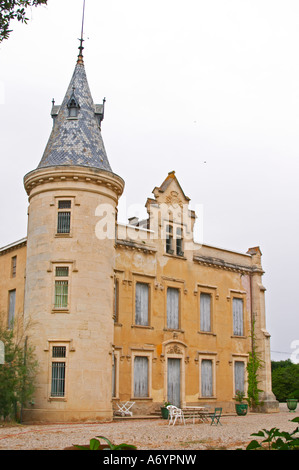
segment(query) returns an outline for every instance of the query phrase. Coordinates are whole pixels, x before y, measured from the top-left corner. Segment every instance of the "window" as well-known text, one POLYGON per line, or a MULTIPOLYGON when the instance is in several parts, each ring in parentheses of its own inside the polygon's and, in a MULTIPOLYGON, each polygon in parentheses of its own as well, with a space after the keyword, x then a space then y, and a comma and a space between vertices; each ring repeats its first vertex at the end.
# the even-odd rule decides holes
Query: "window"
POLYGON ((113 314, 114 321, 116 324, 119 320, 119 280, 117 279, 115 279, 114 286, 114 316, 113 314))
POLYGON ((237 391, 244 392, 245 392, 245 363, 242 361, 235 361, 234 364, 234 372, 235 390, 235 394, 237 391))
POLYGON ((11 329, 13 328, 13 325, 15 317, 15 313, 16 295, 16 290, 13 290, 9 291, 9 303, 8 322, 8 328, 11 329))
POLYGON ((14 278, 16 277, 17 261, 17 256, 13 256, 11 259, 11 277, 14 278))
POLYGON ((114 353, 112 356, 112 397, 116 397, 116 379, 117 363, 117 359, 114 353))
POLYGON ((168 287, 167 290, 167 328, 174 329, 179 329, 179 289, 170 287, 168 287))
POLYGON ((134 397, 136 398, 149 397, 148 376, 148 371, 149 367, 148 362, 148 357, 139 356, 135 356, 134 361, 134 397))
POLYGON ((52 355, 51 390, 51 397, 65 397, 65 389, 66 367, 66 346, 52 346, 52 355))
POLYGON ((75 89, 73 86, 73 91, 71 96, 67 104, 68 111, 69 113, 69 117, 77 117, 80 107, 79 103, 76 97, 75 96, 75 89))
POLYGON ((167 225, 166 228, 166 253, 172 254, 174 253, 173 246, 173 228, 171 225, 167 225))
POLYGON ((213 365, 212 360, 208 359, 203 359, 201 362, 201 396, 204 397, 212 397, 213 395, 213 365))
POLYGON ((183 248, 183 233, 181 228, 179 226, 176 231, 176 253, 178 256, 182 256, 184 255, 183 248))
POLYGON ((243 336, 244 332, 243 325, 243 299, 237 298, 233 298, 233 334, 239 336, 243 336))
POLYGON ((69 267, 55 267, 55 292, 54 309, 66 309, 68 308, 69 282, 68 278, 69 274, 69 267))
POLYGON ((136 282, 135 299, 135 325, 149 326, 149 285, 145 283, 136 282))
POLYGON ((211 294, 201 293, 200 296, 200 331, 209 332, 211 332, 211 294))
POLYGON ((57 230, 57 234, 70 234, 71 220, 71 201, 69 200, 61 200, 59 201, 58 202, 58 209, 57 230))

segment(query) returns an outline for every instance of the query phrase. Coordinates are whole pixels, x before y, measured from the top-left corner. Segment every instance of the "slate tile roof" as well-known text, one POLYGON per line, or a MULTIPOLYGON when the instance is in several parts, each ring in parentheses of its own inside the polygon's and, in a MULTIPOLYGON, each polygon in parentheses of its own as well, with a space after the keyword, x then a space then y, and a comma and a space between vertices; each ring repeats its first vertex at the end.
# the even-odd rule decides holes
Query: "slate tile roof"
POLYGON ((37 168, 43 168, 52 166, 71 165, 90 167, 112 172, 107 156, 102 137, 97 115, 95 114, 96 108, 92 98, 88 83, 84 65, 82 61, 78 61, 62 104, 60 107, 55 106, 55 111, 52 115, 54 119, 54 125, 42 158, 37 168), (73 92, 80 106, 77 118, 73 118, 69 117, 68 103, 73 92))

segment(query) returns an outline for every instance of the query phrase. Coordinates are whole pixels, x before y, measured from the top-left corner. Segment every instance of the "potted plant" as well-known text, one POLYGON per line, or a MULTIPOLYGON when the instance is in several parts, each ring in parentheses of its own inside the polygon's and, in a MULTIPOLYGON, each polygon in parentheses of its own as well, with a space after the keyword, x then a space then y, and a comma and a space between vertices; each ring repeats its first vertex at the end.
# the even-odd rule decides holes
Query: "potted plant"
POLYGON ((161 410, 162 418, 164 419, 168 419, 169 413, 169 409, 168 411, 167 406, 171 405, 172 404, 168 402, 164 402, 163 406, 161 406, 161 410))
POLYGON ((298 402, 297 398, 295 398, 295 395, 290 395, 290 396, 287 400, 287 405, 290 412, 294 412, 296 410, 297 406, 297 402, 298 402))
POLYGON ((245 393, 242 391, 237 390, 236 392, 235 399, 236 402, 235 407, 237 415, 242 416, 246 415, 248 410, 248 404, 246 403, 244 403, 244 399, 245 393))

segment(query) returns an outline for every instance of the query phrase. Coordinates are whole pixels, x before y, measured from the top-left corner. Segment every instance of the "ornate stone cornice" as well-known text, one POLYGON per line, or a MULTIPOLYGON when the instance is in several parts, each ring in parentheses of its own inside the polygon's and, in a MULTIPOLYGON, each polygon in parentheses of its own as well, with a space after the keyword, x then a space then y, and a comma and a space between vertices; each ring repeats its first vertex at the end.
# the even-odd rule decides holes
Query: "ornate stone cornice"
POLYGON ((120 198, 124 188, 124 182, 122 178, 115 174, 109 171, 90 168, 82 166, 57 166, 55 167, 51 167, 36 169, 24 176, 24 186, 27 193, 30 196, 33 190, 40 188, 40 190, 48 190, 44 185, 56 183, 63 183, 67 184, 67 188, 76 190, 78 187, 77 182, 87 183, 98 187, 105 187, 109 190, 113 191, 120 198), (72 188, 72 183, 75 186, 72 188))
POLYGON ((201 265, 213 268, 221 269, 242 274, 259 274, 261 275, 265 273, 261 267, 255 265, 251 266, 247 266, 234 263, 230 263, 222 259, 210 257, 207 257, 196 255, 193 256, 193 261, 201 265))
POLYGON ((142 252, 148 254, 155 254, 157 250, 151 247, 139 244, 135 242, 126 240, 116 240, 115 247, 124 249, 137 251, 142 252))

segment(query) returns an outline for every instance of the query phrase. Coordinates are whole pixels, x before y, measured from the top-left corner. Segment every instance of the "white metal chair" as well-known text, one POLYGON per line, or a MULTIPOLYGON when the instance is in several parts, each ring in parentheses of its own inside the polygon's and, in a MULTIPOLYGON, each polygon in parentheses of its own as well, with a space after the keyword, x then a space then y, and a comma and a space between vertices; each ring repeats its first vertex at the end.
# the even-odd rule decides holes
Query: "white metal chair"
POLYGON ((182 409, 179 408, 173 405, 168 405, 167 408, 169 412, 169 425, 172 423, 174 426, 176 422, 179 417, 181 423, 182 421, 185 426, 185 422, 184 415, 182 409))
POLYGON ((121 414, 121 416, 131 416, 134 414, 130 410, 133 406, 135 403, 136 402, 126 401, 128 402, 123 402, 117 403, 118 409, 116 412, 121 414))

